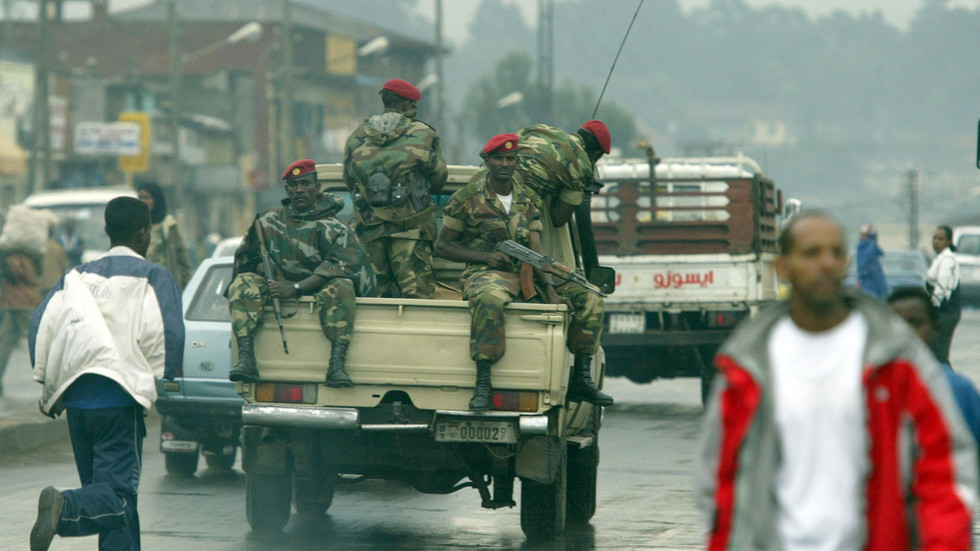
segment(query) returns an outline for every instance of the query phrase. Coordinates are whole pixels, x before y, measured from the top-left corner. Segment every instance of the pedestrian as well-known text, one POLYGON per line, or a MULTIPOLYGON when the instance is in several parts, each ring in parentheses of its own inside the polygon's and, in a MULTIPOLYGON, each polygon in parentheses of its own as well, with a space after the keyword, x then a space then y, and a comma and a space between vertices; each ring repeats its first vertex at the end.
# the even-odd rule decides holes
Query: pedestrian
POLYGON ((935 351, 939 362, 950 363, 949 356, 954 332, 961 318, 960 285, 960 273, 959 264, 954 254, 956 248, 952 243, 952 229, 945 225, 939 225, 933 234, 932 245, 933 249, 937 254, 927 271, 926 286, 931 295, 933 304, 939 314, 939 333, 936 339, 935 351))
POLYGON ((185 287, 191 277, 191 265, 188 247, 176 219, 168 213, 166 200, 162 190, 158 184, 148 180, 137 185, 139 197, 150 209, 152 222, 151 243, 146 255, 147 260, 161 265, 168 269, 174 277, 181 289, 185 287))
MULTIPOLYGON (((505 354, 504 308, 521 293, 520 268, 505 254, 495 250, 496 243, 510 239, 539 253, 542 228, 539 198, 523 182, 517 174, 518 137, 513 134, 501 134, 490 139, 481 151, 487 170, 475 174, 468 184, 454 193, 443 213, 443 225, 435 245, 437 256, 467 264, 462 274, 463 298, 469 302, 472 319, 470 343, 471 358, 476 362, 476 382, 469 409, 473 411, 485 411, 490 408, 491 390, 491 366, 505 354)), ((585 401, 601 406, 613 405, 613 398, 599 390, 591 378, 592 358, 598 349, 602 331, 603 304, 600 298, 571 283, 558 284, 552 275, 537 270, 536 277, 539 298, 553 304, 566 303, 572 312, 567 338, 567 347, 574 355, 574 363, 569 381, 568 398, 575 401, 585 401)))
POLYGON ((861 227, 859 240, 856 253, 858 284, 859 288, 874 297, 883 300, 888 294, 888 288, 880 259, 884 254, 877 242, 878 234, 874 226, 869 223, 861 227))
POLYGON ((519 161, 518 170, 528 187, 532 188, 542 200, 544 210, 543 217, 550 219, 555 228, 564 225, 582 202, 586 190, 593 185, 594 163, 611 150, 611 135, 605 124, 598 120, 589 120, 572 135, 557 128, 542 124, 528 126, 517 132, 521 145, 518 155, 519 161))
POLYGON ((82 488, 60 491, 50 486, 43 489, 39 498, 38 515, 30 536, 30 551, 46 551, 56 534, 66 538, 98 534, 100 550, 140 550, 140 527, 137 503, 145 428, 144 419, 157 397, 155 378, 174 379, 181 365, 184 347, 184 330, 179 289, 168 270, 143 259, 150 242, 150 213, 146 205, 133 197, 116 197, 106 205, 104 217, 111 248, 99 258, 71 269, 61 278, 34 313, 28 340, 35 380, 44 385, 38 408, 52 418, 66 410, 68 429, 82 488))
POLYGON ((259 376, 254 353, 254 335, 263 322, 263 308, 273 299, 296 299, 304 295, 314 296, 320 308, 319 315, 321 328, 326 338, 332 342, 325 383, 329 387, 349 387, 353 384, 344 364, 353 331, 356 297, 376 296, 375 280, 370 261, 354 233, 335 216, 344 206, 344 200, 333 193, 321 192, 315 162, 304 158, 289 165, 282 176, 287 197, 279 208, 260 213, 255 217, 261 226, 273 274, 272 280, 266 278, 259 238, 253 223, 235 254, 232 280, 227 289, 233 334, 238 346, 238 361, 228 375, 232 381, 257 381, 259 376))
POLYGON ((53 213, 50 213, 49 230, 40 278, 40 296, 46 296, 49 291, 59 281, 62 276, 71 266, 68 259, 67 253, 55 237, 55 232, 57 225, 57 218, 55 218, 53 213))
POLYGON ((447 180, 448 173, 437 132, 427 124, 414 118, 421 95, 419 90, 408 81, 393 79, 385 83, 380 93, 385 112, 365 120, 348 139, 345 147, 344 180, 352 195, 355 214, 354 230, 371 259, 381 297, 432 298, 436 285, 432 265, 432 243, 436 236, 436 225, 431 194, 439 192, 447 180))
POLYGON ((779 235, 776 268, 781 280, 790 284, 789 298, 739 325, 714 360, 719 370, 704 418, 703 453, 699 469, 699 506, 708 524, 708 550, 782 550, 842 549, 903 551, 913 549, 969 550, 977 484, 976 447, 941 370, 929 350, 886 305, 862 293, 844 289, 842 280, 848 258, 842 227, 826 213, 812 212, 796 215, 779 235))
POLYGON ((0 397, 4 393, 2 381, 11 355, 28 331, 32 312, 41 301, 41 275, 48 232, 49 219, 46 213, 16 204, 9 211, 7 220, 0 238, 0 312, 4 313, 0 327, 0 397))
POLYGON ((65 249, 70 265, 75 266, 81 264, 84 251, 84 241, 79 233, 77 233, 76 220, 70 216, 63 221, 63 227, 57 238, 60 245, 65 249))
MULTIPOLYGON (((939 330, 939 321, 938 312, 933 308, 930 294, 921 287, 908 286, 896 288, 888 297, 887 301, 894 311, 908 323, 919 338, 933 349, 939 330)), ((940 363, 952 387, 954 396, 976 441, 980 446, 980 394, 970 380, 964 376, 955 372, 949 363, 940 363)))

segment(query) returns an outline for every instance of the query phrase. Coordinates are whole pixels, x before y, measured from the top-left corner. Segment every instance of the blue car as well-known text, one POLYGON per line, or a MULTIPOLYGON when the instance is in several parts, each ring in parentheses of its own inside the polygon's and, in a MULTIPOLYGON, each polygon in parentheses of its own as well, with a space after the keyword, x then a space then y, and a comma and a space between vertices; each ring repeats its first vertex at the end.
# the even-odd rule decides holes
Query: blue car
POLYGON ((230 470, 235 461, 240 441, 242 399, 236 391, 236 385, 227 378, 231 363, 231 327, 228 303, 223 293, 231 278, 233 256, 205 259, 195 272, 183 293, 183 309, 186 335, 183 365, 179 376, 173 381, 157 380, 158 399, 155 405, 162 417, 160 443, 168 475, 191 476, 197 469, 200 454, 210 469, 230 470))
MULTIPOLYGON (((924 287, 928 265, 928 259, 922 251, 914 249, 886 250, 880 259, 889 293, 898 287, 909 286, 915 286, 924 287)), ((856 268, 856 261, 851 257, 845 276, 844 282, 846 286, 857 287, 856 268)))

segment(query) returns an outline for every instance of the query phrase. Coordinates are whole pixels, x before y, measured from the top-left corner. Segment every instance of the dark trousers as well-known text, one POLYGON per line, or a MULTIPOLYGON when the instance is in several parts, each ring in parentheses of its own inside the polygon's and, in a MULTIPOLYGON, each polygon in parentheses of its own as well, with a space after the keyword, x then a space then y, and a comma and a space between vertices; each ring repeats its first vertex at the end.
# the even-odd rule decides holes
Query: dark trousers
POLYGON ((934 347, 937 358, 941 363, 951 364, 949 357, 953 335, 961 316, 960 310, 950 310, 946 311, 939 309, 938 316, 939 331, 934 342, 934 347))
POLYGON ((138 551, 140 547, 140 529, 137 508, 137 493, 141 471, 142 446, 146 433, 142 407, 135 406, 95 409, 67 409, 68 425, 77 468, 83 488, 64 491, 65 504, 57 534, 63 537, 85 536, 99 534, 99 551, 138 551))

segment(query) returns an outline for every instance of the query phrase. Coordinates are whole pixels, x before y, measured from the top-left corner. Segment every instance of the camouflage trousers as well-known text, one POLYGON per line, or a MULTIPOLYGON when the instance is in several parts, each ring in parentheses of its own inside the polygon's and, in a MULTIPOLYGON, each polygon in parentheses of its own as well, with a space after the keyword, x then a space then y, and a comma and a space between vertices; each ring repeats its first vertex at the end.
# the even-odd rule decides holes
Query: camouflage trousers
POLYGON ((432 298, 435 291, 435 279, 432 267, 432 242, 428 240, 404 239, 385 236, 363 244, 364 248, 368 254, 377 279, 377 287, 381 297, 420 298, 432 298))
MULTIPOLYGON (((232 332, 235 337, 252 336, 263 323, 263 309, 266 304, 271 304, 271 300, 268 296, 268 285, 265 277, 252 273, 241 273, 236 276, 229 285, 228 290, 229 305, 232 327, 232 332)), ((353 281, 343 278, 332 278, 318 291, 312 294, 318 307, 320 326, 326 338, 332 341, 350 341, 355 317, 355 294, 353 281)))
MULTIPOLYGON (((504 308, 519 296, 521 291, 518 274, 496 271, 484 271, 472 275, 465 281, 463 298, 469 302, 471 317, 470 355, 474 361, 487 360, 495 362, 504 355, 506 346, 504 323, 504 308)), ((574 354, 594 355, 599 346, 603 327, 604 303, 601 298, 574 284, 567 283, 556 288, 559 295, 570 300, 574 308, 569 321, 566 336, 566 344, 569 351, 574 354)), ((543 291, 539 289, 539 296, 544 296, 543 291)), ((539 302, 536 296, 533 302, 539 302)))

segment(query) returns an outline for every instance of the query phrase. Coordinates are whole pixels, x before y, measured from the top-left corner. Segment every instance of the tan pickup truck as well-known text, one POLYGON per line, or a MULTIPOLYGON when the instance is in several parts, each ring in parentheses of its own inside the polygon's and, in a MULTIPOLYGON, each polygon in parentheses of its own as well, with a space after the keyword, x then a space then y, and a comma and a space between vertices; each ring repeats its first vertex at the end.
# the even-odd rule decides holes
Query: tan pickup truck
MULTIPOLYGON (((567 321, 565 305, 514 303, 506 311, 507 354, 492 370, 493 408, 487 413, 470 413, 468 407, 475 380, 475 366, 469 355, 470 313, 458 290, 461 265, 435 259, 440 288, 435 299, 358 298, 355 329, 346 364, 355 385, 351 388, 330 388, 323 384, 331 347, 320 331, 312 298, 282 302, 289 355, 285 352, 271 307, 255 341, 260 382, 238 384, 243 399, 243 462, 247 483, 246 515, 253 531, 279 531, 289 522, 292 503, 299 515, 322 515, 331 506, 335 485, 373 478, 404 480, 423 493, 445 494, 469 487, 477 490, 484 508, 514 507, 514 477, 520 478, 521 526, 529 540, 550 540, 562 532, 566 521, 586 523, 595 511, 601 408, 565 400, 572 357, 566 352, 564 331, 567 321)), ((545 251, 568 266, 581 266, 574 251, 583 250, 566 228, 546 228, 545 251)), ((318 172, 324 188, 346 196, 339 165, 319 165, 318 172)), ((437 203, 444 206, 450 194, 467 181, 477 167, 450 167, 450 180, 437 203)), ((593 365, 593 379, 601 383, 605 366, 601 350, 593 365)), ((607 272, 604 283, 607 291, 611 280, 607 272)))

